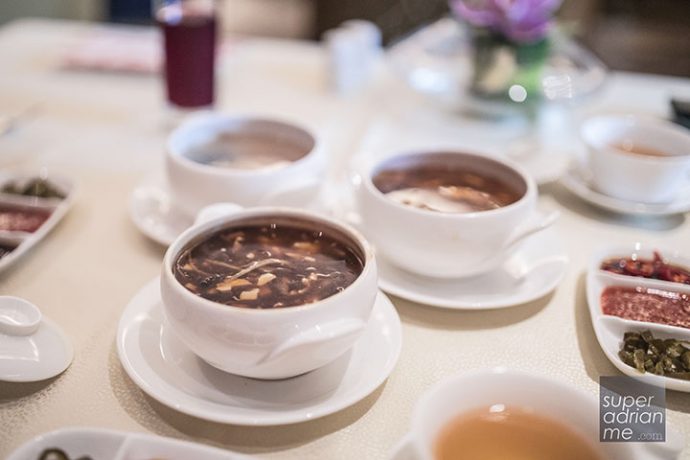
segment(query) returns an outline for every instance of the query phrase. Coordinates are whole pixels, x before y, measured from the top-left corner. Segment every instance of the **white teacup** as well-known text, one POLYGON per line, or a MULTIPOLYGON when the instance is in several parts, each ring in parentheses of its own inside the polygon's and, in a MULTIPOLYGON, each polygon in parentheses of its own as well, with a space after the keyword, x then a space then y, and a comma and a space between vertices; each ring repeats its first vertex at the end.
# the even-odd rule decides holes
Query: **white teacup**
POLYGON ((233 202, 244 207, 264 205, 274 205, 303 207, 311 203, 320 185, 320 180, 325 164, 322 150, 316 137, 306 129, 290 123, 277 120, 213 114, 192 118, 173 132, 168 140, 166 156, 166 171, 173 202, 183 213, 193 216, 205 206, 219 202, 233 202), (260 154, 269 150, 272 155, 279 156, 285 154, 285 163, 278 166, 267 165, 253 169, 234 167, 231 162, 224 166, 203 161, 205 149, 222 135, 244 137, 250 141, 235 141, 235 148, 254 149, 260 154), (262 145, 256 146, 257 139, 262 145))
POLYGON ((536 213, 537 189, 533 179, 517 165, 507 160, 480 155, 456 152, 436 153, 419 153, 394 156, 384 160, 363 173, 357 192, 358 209, 363 229, 378 251, 394 264, 416 274, 440 278, 456 278, 482 274, 499 266, 526 237, 549 226, 558 215, 541 216, 536 213), (374 184, 372 178, 378 173, 389 168, 409 167, 436 162, 482 176, 500 179, 517 192, 520 198, 514 203, 492 210, 462 213, 446 213, 427 210, 401 204, 385 196, 374 184))
POLYGON ((589 154, 589 164, 595 186, 603 193, 616 198, 645 203, 666 203, 672 201, 683 187, 690 184, 690 134, 686 129, 665 121, 628 116, 598 116, 589 119, 582 124, 581 136, 587 146, 589 154), (658 152, 661 156, 625 151, 632 148, 640 148, 647 151, 658 152))
POLYGON ((368 321, 377 293, 377 271, 373 252, 364 238, 355 229, 314 213, 286 208, 253 208, 214 217, 187 230, 169 247, 165 255, 161 275, 161 294, 166 322, 185 345, 201 358, 218 369, 242 376, 265 379, 276 379, 292 377, 320 367, 332 361, 350 349, 360 335, 368 321), (173 272, 174 263, 183 250, 217 231, 257 220, 277 220, 330 232, 360 253, 364 268, 355 281, 339 293, 307 305, 270 309, 255 309, 223 305, 195 295, 179 283, 173 272))
POLYGON ((455 418, 470 411, 499 404, 533 410, 537 414, 559 421, 582 436, 608 460, 670 460, 676 458, 683 448, 684 443, 681 435, 667 427, 667 441, 663 443, 599 443, 599 407, 597 398, 565 384, 539 376, 503 369, 494 369, 473 373, 461 374, 443 381, 428 390, 419 400, 413 412, 410 432, 393 448, 390 458, 394 460, 434 460, 433 452, 441 430, 455 418))

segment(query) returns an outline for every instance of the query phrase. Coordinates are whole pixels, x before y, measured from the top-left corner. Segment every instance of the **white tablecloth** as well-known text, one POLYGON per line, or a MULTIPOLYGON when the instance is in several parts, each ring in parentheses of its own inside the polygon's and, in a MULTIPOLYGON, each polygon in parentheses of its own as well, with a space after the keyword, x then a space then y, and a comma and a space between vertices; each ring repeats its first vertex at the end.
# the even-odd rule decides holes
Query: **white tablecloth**
MULTIPOLYGON (((124 373, 115 351, 115 333, 120 313, 135 292, 158 273, 163 249, 140 235, 127 217, 128 192, 146 175, 160 166, 166 133, 161 83, 155 76, 78 72, 59 69, 60 57, 90 32, 92 25, 39 20, 14 23, 0 29, 0 113, 11 113, 37 103, 36 111, 13 132, 0 140, 0 166, 34 171, 41 167, 73 177, 79 186, 76 205, 54 232, 22 262, 0 277, 0 293, 23 296, 39 305, 46 316, 58 323, 73 340, 76 355, 67 373, 50 381, 26 385, 0 383, 0 458, 37 434, 67 426, 91 426, 153 433, 203 442, 243 452, 264 454, 268 458, 322 459, 327 458, 383 458, 393 444, 406 432, 412 407, 426 388, 448 375, 479 368, 506 365, 568 382, 596 395, 599 375, 618 375, 597 344, 586 308, 583 275, 585 264, 594 246, 607 242, 648 241, 690 252, 690 225, 684 215, 648 220, 620 217, 594 209, 555 184, 541 188, 540 208, 562 210, 556 228, 566 243, 571 262, 564 280, 554 293, 529 304, 504 310, 477 312, 449 311, 393 299, 403 322, 403 349, 398 365, 386 383, 358 404, 323 419, 291 426, 256 428, 219 425, 183 415, 147 397, 124 373)), ((354 153, 377 155, 376 150, 440 145, 499 150, 505 141, 496 126, 440 112, 428 101, 407 91, 401 83, 387 79, 353 98, 341 98, 328 91, 325 56, 319 47, 309 43, 246 39, 237 42, 220 63, 220 109, 237 112, 256 112, 291 117, 316 127, 333 157, 332 180, 337 179, 354 153)), ((670 95, 690 98, 690 80, 631 74, 613 74, 604 91, 576 114, 576 119, 593 112, 612 111, 667 115, 670 95)), ((669 421, 690 439, 690 399, 687 394, 668 392, 669 421)))

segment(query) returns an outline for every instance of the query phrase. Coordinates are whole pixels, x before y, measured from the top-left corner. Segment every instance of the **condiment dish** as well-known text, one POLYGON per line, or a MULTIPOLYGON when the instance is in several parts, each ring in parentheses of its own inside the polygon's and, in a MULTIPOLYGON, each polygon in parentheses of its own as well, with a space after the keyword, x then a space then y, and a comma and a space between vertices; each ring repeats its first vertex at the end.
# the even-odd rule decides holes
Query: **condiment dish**
MULTIPOLYGON (((587 273, 587 299, 591 318, 596 337, 605 355, 621 372, 631 377, 643 379, 646 383, 677 391, 690 392, 690 381, 656 375, 650 372, 642 373, 623 362, 619 355, 625 333, 649 330, 657 338, 671 338, 681 341, 690 341, 690 329, 682 327, 643 321, 637 321, 604 314, 601 299, 606 288, 611 287, 652 289, 660 292, 669 291, 690 295, 690 286, 679 283, 611 273, 600 268, 603 261, 613 257, 630 257, 651 259, 656 248, 652 249, 646 244, 636 243, 629 246, 613 246, 602 248, 596 252, 591 259, 587 273)), ((658 251, 671 263, 687 266, 687 259, 675 252, 662 250, 658 251)))
POLYGON ((96 428, 69 427, 42 434, 25 443, 10 454, 7 460, 34 460, 40 458, 42 453, 50 449, 58 449, 65 453, 69 458, 92 458, 100 460, 123 460, 135 458, 194 458, 200 460, 246 460, 254 458, 226 450, 187 441, 141 433, 132 433, 96 428))
MULTIPOLYGON (((69 179, 51 175, 46 179, 64 194, 64 198, 43 198, 28 196, 24 196, 0 192, 0 206, 18 212, 41 215, 43 220, 37 228, 31 231, 17 230, 0 230, 0 274, 23 257, 53 229, 67 213, 73 203, 75 194, 75 186, 69 179), (3 248, 8 248, 10 252, 4 253, 3 248)), ((0 174, 0 189, 9 183, 23 183, 31 179, 43 176, 26 174, 0 174)))

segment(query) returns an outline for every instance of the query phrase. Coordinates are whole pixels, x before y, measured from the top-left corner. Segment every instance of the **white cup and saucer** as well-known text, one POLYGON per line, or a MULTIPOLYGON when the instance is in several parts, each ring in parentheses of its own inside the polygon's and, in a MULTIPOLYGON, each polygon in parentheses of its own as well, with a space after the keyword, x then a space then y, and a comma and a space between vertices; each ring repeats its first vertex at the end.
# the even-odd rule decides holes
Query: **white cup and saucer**
MULTIPOLYGON (((402 339, 400 320, 390 300, 378 290, 376 258, 368 242, 350 226, 310 211, 277 207, 259 207, 248 209, 216 205, 207 212, 202 212, 200 221, 185 231, 168 247, 159 278, 144 286, 132 299, 124 311, 118 327, 117 344, 120 361, 131 379, 154 399, 184 413, 217 422, 244 425, 277 425, 307 421, 338 411, 355 403, 374 391, 392 372, 400 352, 402 339), (222 252, 238 254, 240 241, 251 240, 252 231, 260 241, 267 234, 287 235, 285 228, 295 228, 319 242, 327 235, 339 244, 336 253, 351 251, 362 266, 351 283, 340 287, 332 294, 321 294, 288 304, 293 295, 302 295, 302 286, 317 286, 276 267, 264 281, 242 275, 242 284, 222 273, 210 273, 202 263, 183 258, 220 235, 245 232, 222 252), (204 275, 194 282, 180 274, 181 266, 204 275), (222 291, 238 298, 223 303, 213 296, 222 291), (281 304, 262 305, 262 299, 279 300, 281 304), (232 287, 214 284, 229 281, 232 287), (293 289, 291 281, 303 281, 293 289), (257 301, 251 308, 242 303, 257 301)), ((232 269, 233 276, 251 271, 270 263, 277 267, 287 267, 294 256, 285 251, 283 262, 276 262, 279 252, 274 245, 247 254, 246 267, 239 271, 232 269)), ((306 270, 317 270, 313 280, 330 277, 329 271, 318 269, 319 252, 306 270)))
POLYGON ((644 216, 669 215, 687 212, 690 208, 690 133, 684 128, 669 122, 648 117, 628 115, 601 115, 587 119, 582 125, 580 134, 588 152, 584 158, 577 159, 561 181, 564 186, 577 196, 594 205, 617 213, 644 216))
POLYGON ((387 292, 406 299, 429 305, 455 309, 484 309, 506 307, 528 302, 546 294, 556 286, 564 274, 567 258, 560 241, 550 227, 558 216, 556 212, 546 215, 537 211, 537 187, 533 179, 518 165, 507 159, 455 151, 431 151, 418 153, 397 154, 363 168, 358 177, 356 218, 362 231, 373 244, 379 258, 379 285, 387 292), (487 196, 489 201, 496 198, 487 209, 481 207, 487 196), (428 185, 409 186, 417 181, 416 176, 428 185), (453 181, 469 184, 446 187, 453 181))
POLYGON ((131 220, 144 235, 166 247, 194 222, 197 213, 204 207, 217 202, 232 202, 244 207, 273 205, 303 208, 313 207, 326 164, 323 147, 314 131, 294 122, 259 116, 218 114, 212 113, 191 118, 170 134, 166 147, 164 174, 159 172, 146 178, 133 191, 130 197, 129 212, 131 220))

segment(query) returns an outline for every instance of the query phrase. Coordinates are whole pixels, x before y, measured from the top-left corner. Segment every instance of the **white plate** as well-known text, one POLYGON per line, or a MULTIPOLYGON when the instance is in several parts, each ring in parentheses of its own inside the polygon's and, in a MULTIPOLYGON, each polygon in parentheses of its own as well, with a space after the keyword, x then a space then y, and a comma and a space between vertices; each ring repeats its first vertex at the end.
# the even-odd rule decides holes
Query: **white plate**
POLYGON ((86 456, 98 460, 119 460, 164 458, 170 460, 184 460, 192 458, 199 460, 246 460, 251 457, 224 450, 190 442, 140 433, 129 433, 103 429, 87 428, 67 428, 43 434, 36 437, 18 448, 6 460, 37 460, 44 450, 52 448, 58 448, 65 452, 70 458, 74 459, 86 456))
POLYGON ((126 308, 120 320, 117 337, 118 354, 123 367, 135 383, 154 399, 181 412, 211 421, 241 425, 267 426, 296 423, 315 419, 341 410, 359 401, 379 387, 392 371, 400 353, 402 337, 399 317, 391 302, 383 293, 379 293, 369 324, 353 349, 330 364, 311 372, 294 378, 277 381, 262 381, 225 373, 207 364, 186 348, 162 323, 163 319, 158 279, 150 282, 137 293, 126 308))
POLYGON ((690 285, 616 274, 600 270, 601 262, 611 257, 629 257, 635 253, 640 258, 651 258, 654 250, 658 250, 662 256, 671 263, 690 267, 690 259, 684 258, 674 251, 650 246, 638 243, 628 246, 615 246, 604 248, 596 252, 591 259, 587 274, 587 298, 594 331, 598 341, 607 358, 624 374, 637 378, 643 378, 646 383, 679 391, 690 392, 690 381, 686 381, 647 373, 642 374, 632 367, 625 364, 618 356, 624 332, 650 330, 655 338, 671 338, 690 341, 690 329, 660 324, 629 320, 603 314, 600 302, 601 294, 606 287, 611 286, 635 287, 640 286, 679 292, 690 294, 690 285))
POLYGON ((580 161, 576 161, 561 179, 561 183, 571 192, 582 199, 598 207, 621 214, 645 216, 658 216, 678 214, 690 211, 690 186, 682 189, 675 200, 669 203, 661 204, 652 204, 635 202, 612 197, 599 192, 593 184, 590 173, 584 163, 580 161))
POLYGON ((380 288, 389 293, 405 299, 424 304, 451 309, 487 309, 502 308, 522 304, 540 298, 555 288, 564 276, 568 257, 562 244, 554 229, 547 229, 526 240, 518 250, 499 268, 483 275, 460 279, 439 279, 423 277, 403 270, 393 265, 380 255, 377 260, 380 288))
POLYGON ((0 381, 15 382, 32 382, 51 378, 63 372, 71 364, 73 357, 73 348, 69 340, 58 326, 44 316, 37 331, 31 335, 25 336, 8 335, 0 333, 0 381))
POLYGON ((193 219, 177 210, 171 200, 167 184, 163 177, 158 174, 145 178, 131 193, 129 205, 130 218, 138 229, 147 237, 164 246, 168 246, 185 230, 193 224, 193 219))
MULTIPOLYGON (((54 228, 67 212, 73 203, 75 191, 74 184, 67 178, 51 175, 47 179, 65 194, 65 199, 27 197, 4 193, 0 193, 0 203, 9 205, 51 212, 50 216, 35 232, 31 233, 16 231, 6 231, 0 230, 0 243, 16 246, 10 253, 0 259, 0 273, 7 269, 21 258, 27 254, 30 249, 38 243, 54 228)), ((0 177, 0 188, 10 181, 23 180, 39 176, 39 174, 8 174, 2 173, 0 177)))

